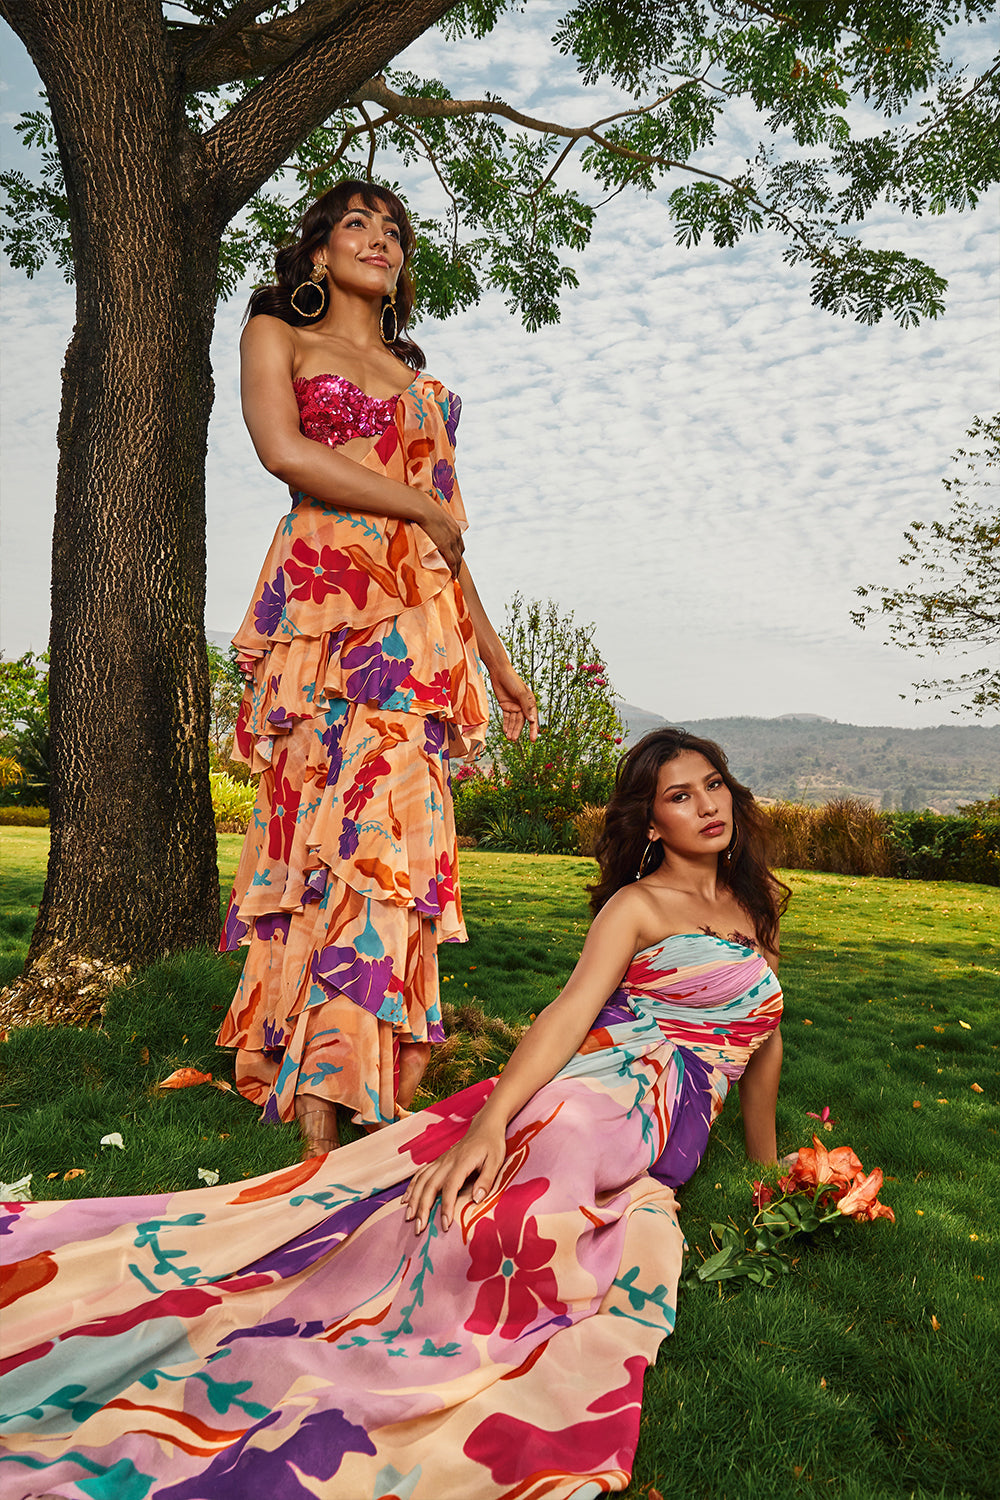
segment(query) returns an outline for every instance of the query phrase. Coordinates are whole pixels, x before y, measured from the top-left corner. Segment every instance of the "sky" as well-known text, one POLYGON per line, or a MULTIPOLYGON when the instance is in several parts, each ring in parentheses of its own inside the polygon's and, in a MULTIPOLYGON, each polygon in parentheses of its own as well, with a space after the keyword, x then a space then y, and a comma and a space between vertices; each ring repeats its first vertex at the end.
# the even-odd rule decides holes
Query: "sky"
MULTIPOLYGON (((430 372, 463 397, 457 469, 470 519, 466 556, 490 615, 499 626, 512 595, 554 600, 579 623, 592 623, 618 697, 678 723, 707 718, 813 713, 843 722, 913 726, 977 721, 950 702, 914 703, 913 679, 962 671, 962 658, 921 659, 885 642, 877 623, 861 633, 850 619, 858 584, 901 582, 904 527, 945 515, 949 502, 942 481, 974 415, 996 411, 1000 357, 997 191, 973 212, 913 220, 880 211, 864 228, 865 242, 917 254, 948 279, 946 315, 908 331, 887 320, 869 329, 810 306, 807 273, 781 263, 782 240, 764 233, 730 250, 676 247, 663 196, 621 195, 601 209, 591 245, 573 261, 581 284, 563 298, 561 323, 529 335, 493 293, 455 319, 419 325, 430 372)), ((31 280, 7 268, 0 289, 0 546, 0 649, 9 657, 46 646, 60 367, 73 322, 73 294, 53 267, 31 280)), ((229 634, 240 621, 287 495, 256 461, 238 409, 237 344, 246 290, 219 309, 213 352, 216 387, 208 463, 208 629, 229 634)), ((533 0, 525 15, 509 17, 486 43, 446 42, 437 31, 421 38, 402 60, 413 72, 444 77, 456 96, 493 92, 528 111, 577 124, 615 103, 606 89, 582 91, 573 70, 546 42, 559 6, 533 0)), ((5 28, 0 131, 5 166, 21 164, 12 124, 33 103, 39 81, 20 45, 5 28)), ((755 149, 762 125, 743 107, 714 165, 734 169, 755 149)), ((412 169, 402 180, 412 207, 434 213, 441 201, 429 173, 412 169)), ((996 23, 975 41, 980 56, 997 46, 996 23)))

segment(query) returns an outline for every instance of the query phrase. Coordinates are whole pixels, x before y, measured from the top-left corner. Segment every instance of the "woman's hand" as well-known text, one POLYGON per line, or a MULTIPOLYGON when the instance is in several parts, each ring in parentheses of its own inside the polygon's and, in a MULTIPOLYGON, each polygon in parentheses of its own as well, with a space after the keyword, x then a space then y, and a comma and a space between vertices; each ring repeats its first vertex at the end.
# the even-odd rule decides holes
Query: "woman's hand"
POLYGON ((506 1143, 503 1128, 482 1124, 478 1118, 470 1127, 465 1137, 445 1152, 435 1161, 419 1167, 401 1200, 406 1206, 406 1220, 415 1220, 415 1232, 421 1233, 429 1221, 435 1201, 440 1194, 442 1230, 447 1230, 453 1221, 459 1196, 481 1202, 492 1188, 505 1158, 506 1143), (463 1186, 473 1177, 468 1194, 462 1194, 463 1186))
POLYGON ((530 741, 535 741, 538 734, 538 712, 535 696, 509 663, 505 661, 494 668, 490 674, 493 691, 503 716, 503 732, 510 741, 517 740, 526 722, 528 726, 530 741))
POLYGON ((453 578, 457 578, 462 565, 464 549, 464 540, 461 526, 448 511, 427 496, 427 510, 416 518, 416 522, 439 550, 453 578))

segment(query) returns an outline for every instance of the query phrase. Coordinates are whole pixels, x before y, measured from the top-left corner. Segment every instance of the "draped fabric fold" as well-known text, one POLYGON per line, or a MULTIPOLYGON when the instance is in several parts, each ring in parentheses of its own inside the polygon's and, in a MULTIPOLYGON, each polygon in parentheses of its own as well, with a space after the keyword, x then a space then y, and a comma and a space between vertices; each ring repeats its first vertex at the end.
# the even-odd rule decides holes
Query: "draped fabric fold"
POLYGON ((510 1121, 506 1161, 488 1198, 464 1205, 450 1231, 442 1233, 436 1210, 422 1237, 405 1220, 400 1197, 414 1169, 458 1139, 497 1080, 490 1079, 331 1155, 246 1183, 147 1198, 8 1205, 0 1230, 7 1266, 0 1488, 9 1500, 49 1495, 84 1500, 237 1500, 268 1494, 278 1500, 375 1500, 389 1495, 414 1500, 586 1500, 627 1486, 635 1447, 644 1371, 673 1324, 683 1245, 673 1189, 656 1170, 665 1161, 675 1186, 696 1168, 726 1091, 781 1018, 776 978, 755 950, 705 934, 673 936, 636 957, 614 1002, 567 1065, 510 1121))

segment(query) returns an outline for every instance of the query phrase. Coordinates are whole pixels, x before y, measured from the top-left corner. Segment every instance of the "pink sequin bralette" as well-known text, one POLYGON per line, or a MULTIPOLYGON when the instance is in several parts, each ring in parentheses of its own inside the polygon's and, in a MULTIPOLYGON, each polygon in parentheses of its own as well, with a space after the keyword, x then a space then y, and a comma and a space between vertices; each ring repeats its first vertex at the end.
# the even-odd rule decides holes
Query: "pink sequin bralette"
POLYGON ((336 447, 358 436, 379 437, 392 425, 399 395, 381 399, 370 396, 344 377, 331 374, 320 374, 309 378, 293 380, 293 387, 300 413, 300 427, 306 437, 336 447))

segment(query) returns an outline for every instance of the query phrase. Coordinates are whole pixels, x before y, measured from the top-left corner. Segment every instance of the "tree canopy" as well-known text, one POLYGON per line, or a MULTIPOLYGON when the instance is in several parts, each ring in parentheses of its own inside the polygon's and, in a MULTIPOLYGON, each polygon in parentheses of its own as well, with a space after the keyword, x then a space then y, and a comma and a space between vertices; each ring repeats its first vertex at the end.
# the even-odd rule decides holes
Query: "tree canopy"
MULTIPOLYGON (((992 16, 991 0, 888 0, 880 5, 794 0, 780 6, 748 0, 575 0, 556 19, 551 46, 575 61, 581 84, 615 93, 617 107, 581 125, 545 118, 499 97, 456 98, 445 80, 387 68, 331 86, 330 60, 348 35, 356 42, 372 25, 367 6, 346 0, 192 0, 162 7, 166 65, 183 87, 187 135, 197 156, 223 172, 219 209, 225 234, 219 265, 219 289, 229 293, 249 272, 268 278, 274 249, 309 201, 344 176, 391 178, 420 158, 432 166, 449 207, 444 221, 422 217, 416 274, 422 311, 442 317, 474 302, 486 287, 498 288, 531 329, 558 318, 559 292, 577 281, 566 254, 586 246, 599 207, 624 189, 666 190, 678 243, 728 246, 765 229, 778 235, 784 261, 808 267, 815 304, 869 324, 889 315, 904 326, 941 313, 946 283, 928 264, 898 251, 866 246, 858 227, 880 204, 913 216, 967 208, 997 179, 1000 156, 1000 58, 978 72, 953 60, 955 47, 968 52, 967 30, 992 16), (732 149, 731 111, 748 102, 757 111, 762 139, 750 160, 732 149)), ((74 262, 56 132, 45 111, 25 115, 17 129, 40 152, 37 180, 14 170, 1 175, 8 202, 3 242, 13 264, 33 275, 51 255, 69 276, 74 262)), ((384 9, 404 43, 441 15, 447 37, 487 37, 516 0, 463 0, 452 6, 389 0, 384 9)), ((2 0, 0 10, 15 25, 28 0, 2 0)))
POLYGON ((872 617, 888 622, 891 641, 919 655, 985 653, 988 661, 953 678, 929 679, 914 684, 915 693, 938 699, 957 695, 978 717, 1000 706, 1000 416, 975 418, 967 436, 979 445, 974 452, 960 447, 953 459, 961 471, 942 480, 953 501, 945 521, 914 521, 904 535, 908 548, 899 562, 919 574, 915 583, 896 588, 874 585, 860 586, 856 591, 863 600, 877 595, 879 604, 866 604, 851 616, 862 629, 872 617))

